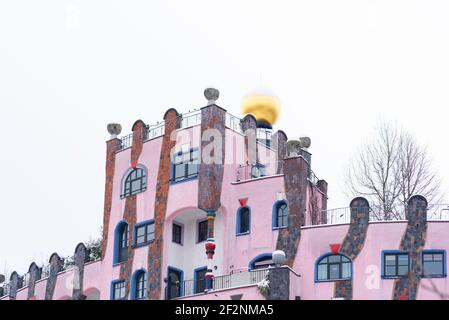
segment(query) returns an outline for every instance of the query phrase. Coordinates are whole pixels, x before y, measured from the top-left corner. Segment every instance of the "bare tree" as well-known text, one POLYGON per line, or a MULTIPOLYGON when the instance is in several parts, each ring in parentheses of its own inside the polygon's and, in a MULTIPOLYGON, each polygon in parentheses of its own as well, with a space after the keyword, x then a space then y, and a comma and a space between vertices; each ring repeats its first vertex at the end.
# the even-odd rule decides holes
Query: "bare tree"
POLYGON ((431 165, 426 148, 422 147, 411 134, 399 129, 396 124, 380 121, 377 127, 374 138, 361 146, 356 155, 349 164, 345 179, 346 191, 352 196, 364 196, 369 200, 372 208, 372 215, 374 219, 386 220, 404 218, 404 208, 410 197, 416 194, 423 195, 431 201, 439 195, 440 183, 435 172, 431 169, 431 165))

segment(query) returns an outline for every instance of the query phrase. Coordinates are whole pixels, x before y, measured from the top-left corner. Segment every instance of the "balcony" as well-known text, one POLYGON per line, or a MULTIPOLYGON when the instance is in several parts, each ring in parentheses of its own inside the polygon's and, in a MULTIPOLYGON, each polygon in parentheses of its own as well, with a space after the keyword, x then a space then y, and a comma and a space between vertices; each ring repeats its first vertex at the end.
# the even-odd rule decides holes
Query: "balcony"
POLYGON ((166 299, 177 299, 187 297, 212 291, 216 291, 248 286, 256 285, 266 278, 269 269, 257 269, 259 270, 237 272, 227 275, 218 276, 213 279, 212 290, 200 290, 205 287, 205 279, 195 280, 189 280, 173 283, 169 283, 166 288, 166 299))
MULTIPOLYGON (((384 210, 380 208, 370 208, 370 222, 377 222, 400 221, 406 221, 406 206, 394 206, 389 210, 384 210)), ((327 219, 327 224, 343 224, 350 223, 350 207, 342 207, 344 208, 339 208, 322 211, 326 213, 327 219)), ((427 221, 449 221, 449 204, 430 204, 427 209, 427 221)))

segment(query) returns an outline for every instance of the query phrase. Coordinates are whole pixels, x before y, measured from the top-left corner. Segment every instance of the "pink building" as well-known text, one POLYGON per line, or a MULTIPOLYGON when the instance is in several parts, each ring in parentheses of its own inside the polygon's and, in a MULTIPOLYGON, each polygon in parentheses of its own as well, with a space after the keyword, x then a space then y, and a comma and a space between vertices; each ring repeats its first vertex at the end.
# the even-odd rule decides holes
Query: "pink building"
POLYGON ((169 108, 160 123, 150 126, 139 120, 132 126, 132 134, 119 138, 119 126, 108 126, 111 137, 107 144, 102 259, 90 262, 88 253, 83 243, 76 247, 73 267, 64 269, 59 255, 53 254, 43 270, 33 263, 24 277, 13 273, 0 289, 0 299, 252 299, 434 299, 449 298, 446 252, 449 248, 449 206, 429 205, 424 197, 414 196, 402 214, 386 217, 375 213, 364 198, 355 198, 348 208, 327 210, 327 181, 318 179, 311 167, 311 155, 306 148, 308 140, 288 141, 286 134, 249 114, 241 120, 215 104, 219 92, 211 90, 207 93, 208 105, 186 115, 169 108), (273 258, 274 250, 284 251, 285 260, 280 252, 273 258))

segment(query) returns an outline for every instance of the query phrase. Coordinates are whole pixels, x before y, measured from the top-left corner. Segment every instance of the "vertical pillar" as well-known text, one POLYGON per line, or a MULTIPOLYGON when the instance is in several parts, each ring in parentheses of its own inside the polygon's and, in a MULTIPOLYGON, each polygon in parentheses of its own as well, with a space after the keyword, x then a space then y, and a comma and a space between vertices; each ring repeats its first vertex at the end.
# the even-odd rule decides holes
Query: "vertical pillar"
POLYGON ((219 91, 212 88, 205 89, 205 96, 209 104, 201 109, 201 159, 199 168, 198 185, 198 208, 207 212, 208 226, 208 238, 205 245, 207 259, 206 286, 207 289, 212 289, 214 276, 213 271, 214 267, 213 262, 216 247, 215 230, 214 225, 217 212, 221 205, 221 196, 224 170, 225 148, 225 124, 226 110, 216 105, 215 102, 219 96, 219 91), (209 145, 213 143, 214 147, 212 151, 209 145), (213 141, 205 138, 213 137, 213 141), (208 153, 204 153, 207 149, 208 153))
MULTIPOLYGON (((349 230, 339 250, 340 253, 348 257, 353 263, 363 248, 365 242, 369 224, 369 215, 370 209, 368 201, 364 198, 360 197, 352 200, 350 204, 351 217, 349 230)), ((352 278, 349 280, 336 281, 334 289, 334 296, 337 298, 343 298, 351 301, 353 294, 353 282, 352 278)))
POLYGON ((36 281, 40 279, 41 277, 41 271, 36 264, 36 263, 32 262, 29 268, 30 280, 29 278, 28 288, 27 299, 29 300, 33 298, 35 294, 35 287, 36 281))
POLYGON ((406 229, 401 241, 400 248, 401 251, 409 253, 410 265, 409 276, 402 278, 395 279, 393 294, 393 300, 400 300, 404 299, 409 300, 416 300, 423 269, 421 256, 425 244, 427 229, 427 210, 428 204, 426 199, 423 196, 417 195, 410 198, 407 205, 406 216, 408 221, 406 229))
POLYGON ((269 284, 268 300, 289 300, 290 296, 290 269, 283 267, 277 267, 269 269, 268 277, 269 284))
POLYGON ((84 267, 86 261, 88 260, 89 254, 87 249, 83 243, 81 243, 76 246, 74 257, 75 266, 74 273, 75 271, 74 279, 72 295, 72 300, 85 300, 86 297, 83 294, 84 267))
POLYGON ((283 169, 284 158, 286 157, 287 151, 287 136, 284 131, 280 130, 279 130, 272 136, 273 147, 276 151, 277 155, 276 164, 276 174, 281 174, 284 172, 283 169))
POLYGON ((279 230, 276 248, 276 250, 281 250, 285 252, 288 266, 292 267, 295 259, 301 235, 301 228, 304 224, 307 198, 308 174, 308 164, 302 156, 293 156, 284 160, 284 185, 286 197, 288 204, 288 227, 279 230))
POLYGON ((328 183, 324 180, 319 180, 317 183, 317 188, 321 191, 322 195, 321 200, 320 222, 320 224, 327 224, 327 202, 328 198, 327 194, 328 190, 328 183))
POLYGON ((19 289, 20 283, 20 278, 17 272, 15 271, 11 274, 10 278, 9 287, 10 285, 9 292, 9 296, 10 300, 15 300, 17 295, 17 290, 19 289))
POLYGON ((160 155, 155 197, 155 240, 149 245, 148 258, 148 266, 147 297, 151 300, 157 300, 161 299, 161 284, 163 256, 163 238, 164 222, 166 214, 169 189, 171 166, 171 153, 176 144, 176 137, 171 136, 180 126, 180 118, 178 112, 174 109, 168 109, 164 116, 165 128, 160 155))
POLYGON ((121 145, 121 141, 117 137, 121 132, 121 126, 118 124, 108 124, 108 130, 111 136, 109 141, 106 142, 106 153, 105 176, 105 183, 104 206, 103 218, 102 237, 103 237, 102 244, 102 259, 104 259, 107 247, 109 227, 109 223, 112 205, 112 200, 113 184, 115 172, 115 166, 116 152, 120 149, 121 145))
POLYGON ((50 273, 46 283, 45 300, 52 300, 53 298, 55 287, 56 287, 57 275, 62 269, 63 264, 61 259, 57 253, 53 253, 50 258, 49 260, 50 266, 50 273))
MULTIPOLYGON (((132 232, 137 220, 137 203, 138 193, 130 196, 126 197, 124 211, 122 217, 128 224, 129 241, 128 252, 128 258, 125 262, 120 264, 120 279, 125 281, 126 285, 125 299, 129 297, 131 287, 130 284, 134 255, 134 250, 132 249, 133 237, 133 232, 132 232)), ((133 138, 130 158, 129 160, 131 169, 136 169, 139 163, 139 159, 143 149, 143 144, 146 137, 146 125, 142 120, 138 120, 132 125, 133 138)))
POLYGON ((242 130, 245 136, 245 149, 247 156, 247 162, 250 166, 249 170, 251 170, 251 166, 257 164, 258 157, 257 138, 257 121, 255 117, 251 114, 247 114, 242 120, 241 124, 242 130))

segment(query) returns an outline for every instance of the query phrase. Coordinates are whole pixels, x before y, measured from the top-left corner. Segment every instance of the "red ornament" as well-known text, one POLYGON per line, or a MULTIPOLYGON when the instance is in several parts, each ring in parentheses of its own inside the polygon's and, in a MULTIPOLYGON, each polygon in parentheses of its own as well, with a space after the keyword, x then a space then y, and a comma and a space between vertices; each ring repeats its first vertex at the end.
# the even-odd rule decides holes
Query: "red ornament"
POLYGON ((239 199, 239 200, 241 207, 246 207, 248 199, 249 198, 241 198, 243 199, 239 199))
POLYGON ((215 250, 216 246, 215 243, 211 242, 207 242, 205 245, 206 250, 210 250, 211 251, 215 250))
POLYGON ((341 244, 330 244, 331 252, 331 253, 335 255, 336 254, 338 254, 341 246, 341 244))
POLYGON ((133 160, 131 163, 131 167, 134 169, 136 169, 138 163, 137 160, 133 160))
POLYGON ((399 298, 399 300, 408 300, 407 296, 403 295, 402 294, 399 298))

